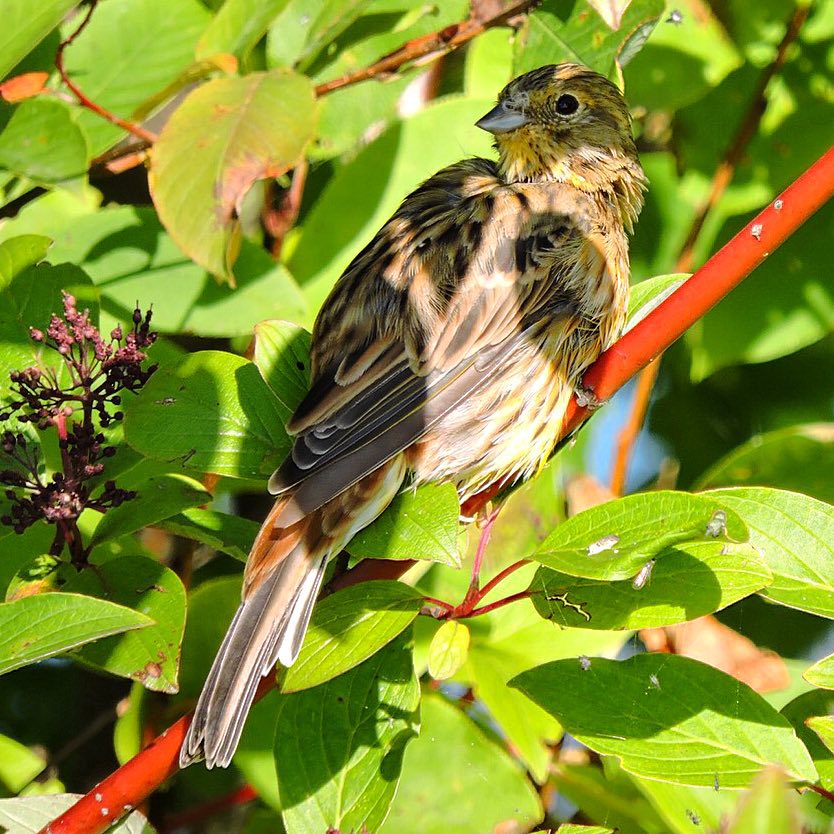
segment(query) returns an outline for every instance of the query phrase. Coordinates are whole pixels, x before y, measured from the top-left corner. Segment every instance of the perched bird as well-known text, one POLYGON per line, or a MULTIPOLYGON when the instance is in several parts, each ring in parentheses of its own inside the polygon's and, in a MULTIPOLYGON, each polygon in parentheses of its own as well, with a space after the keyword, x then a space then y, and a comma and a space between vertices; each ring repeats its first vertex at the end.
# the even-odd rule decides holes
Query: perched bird
POLYGON ((291 454, 269 481, 270 491, 278 497, 254 543, 246 568, 242 602, 214 661, 179 756, 182 767, 203 756, 208 767, 229 764, 259 681, 278 662, 290 666, 299 652, 328 559, 382 512, 405 484, 454 482, 462 500, 495 483, 507 484, 533 475, 543 466, 558 440, 564 412, 585 368, 621 334, 627 308, 629 263, 627 236, 640 210, 645 181, 632 137, 629 110, 618 88, 604 77, 576 63, 541 67, 512 81, 477 126, 494 134, 498 160, 466 159, 438 172, 414 191, 345 271, 321 309, 312 334, 312 386, 287 427, 296 436, 291 454))

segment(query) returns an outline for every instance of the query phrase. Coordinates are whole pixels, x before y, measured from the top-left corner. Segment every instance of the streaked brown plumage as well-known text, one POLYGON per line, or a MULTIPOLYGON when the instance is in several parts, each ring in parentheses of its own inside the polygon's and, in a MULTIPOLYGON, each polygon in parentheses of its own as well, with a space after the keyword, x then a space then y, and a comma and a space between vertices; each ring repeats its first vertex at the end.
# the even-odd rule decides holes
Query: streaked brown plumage
POLYGON ((277 662, 292 664, 300 648, 327 559, 383 511, 404 483, 454 482, 464 500, 492 483, 507 484, 535 473, 546 461, 558 439, 565 407, 585 368, 618 337, 624 323, 628 292, 627 234, 640 211, 645 180, 637 158, 627 106, 615 85, 580 65, 564 64, 528 72, 504 88, 496 108, 477 124, 495 134, 499 160, 468 159, 440 171, 411 194, 340 278, 319 314, 313 333, 311 390, 288 426, 297 438, 291 455, 270 480, 270 491, 279 496, 255 542, 246 568, 243 600, 211 670, 180 755, 181 766, 204 756, 209 767, 229 764, 258 682, 277 662))

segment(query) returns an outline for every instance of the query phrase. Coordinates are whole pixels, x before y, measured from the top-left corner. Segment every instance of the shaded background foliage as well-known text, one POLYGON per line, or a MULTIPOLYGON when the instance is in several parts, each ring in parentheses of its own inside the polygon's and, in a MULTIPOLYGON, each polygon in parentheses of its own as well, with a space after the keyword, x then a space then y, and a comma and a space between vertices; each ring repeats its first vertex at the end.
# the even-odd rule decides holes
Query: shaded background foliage
MULTIPOLYGON (((267 506, 264 481, 290 447, 284 424, 305 391, 310 325, 338 274, 411 188, 440 167, 468 155, 490 155, 490 138, 472 127, 511 76, 563 59, 586 63, 624 85, 651 188, 632 246, 633 284, 699 265, 830 145, 834 118, 834 2, 546 0, 540 5, 393 0, 104 0, 94 8, 67 0, 42 0, 36 16, 25 0, 2 0, 0 148, 0 397, 12 401, 9 372, 53 359, 28 334, 62 309, 61 289, 72 292, 104 335, 150 304, 159 338, 148 353, 159 367, 138 396, 124 395, 125 418, 101 429, 115 451, 105 475, 138 496, 104 515, 89 508, 76 519, 90 565, 77 573, 43 522, 20 534, 0 532, 0 796, 0 827, 35 831, 105 775, 192 706, 239 596, 241 564, 267 506), (129 132, 92 111, 91 103, 129 121, 129 132), (62 49, 91 8, 90 24, 62 49), (382 61, 363 81, 351 74, 382 61), (756 99, 766 78, 766 108, 756 99)), ((636 405, 626 388, 535 481, 509 496, 486 549, 485 577, 532 557, 481 601, 530 596, 470 619, 418 616, 426 596, 455 605, 466 594, 478 528, 459 529, 455 490, 440 486, 405 495, 349 547, 352 558, 419 559, 401 583, 343 589, 320 604, 300 662, 253 711, 233 767, 225 773, 190 767, 143 809, 160 829, 267 831, 522 831, 569 822, 626 832, 761 831, 757 808, 770 807, 769 831, 827 830, 832 806, 811 791, 796 797, 783 780, 832 790, 830 697, 834 498, 834 274, 829 253, 834 213, 826 207, 667 353, 630 466, 612 463, 619 430, 636 405), (641 495, 602 507, 610 483, 641 495)), ((39 452, 44 479, 62 467, 55 429, 13 424, 39 452)), ((643 286, 642 302, 669 282, 643 286)))

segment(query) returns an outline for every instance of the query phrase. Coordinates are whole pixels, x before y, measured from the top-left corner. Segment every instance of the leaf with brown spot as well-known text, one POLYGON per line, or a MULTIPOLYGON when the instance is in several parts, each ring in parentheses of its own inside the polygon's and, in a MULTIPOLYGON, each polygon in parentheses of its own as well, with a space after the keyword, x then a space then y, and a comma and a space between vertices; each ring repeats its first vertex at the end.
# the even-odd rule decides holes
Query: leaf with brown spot
POLYGON ((153 149, 149 182, 154 203, 164 226, 179 246, 200 265, 233 283, 232 266, 237 254, 239 231, 237 218, 243 198, 257 180, 279 176, 297 164, 316 131, 317 110, 312 83, 305 77, 284 69, 255 73, 239 78, 218 78, 207 82, 188 95, 166 125, 153 149))

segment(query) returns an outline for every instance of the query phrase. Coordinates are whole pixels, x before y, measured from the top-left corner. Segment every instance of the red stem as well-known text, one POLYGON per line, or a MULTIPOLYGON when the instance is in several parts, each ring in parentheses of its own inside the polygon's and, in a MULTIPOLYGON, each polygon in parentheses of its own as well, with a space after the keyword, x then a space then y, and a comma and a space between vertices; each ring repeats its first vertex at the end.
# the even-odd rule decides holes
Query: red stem
POLYGON ((530 560, 522 559, 506 567, 488 582, 484 586, 479 593, 477 602, 484 598, 499 584, 506 578, 514 572, 528 564, 530 560))
POLYGON ((487 605, 475 608, 461 617, 476 617, 490 612, 522 599, 526 599, 530 597, 530 590, 524 590, 508 596, 487 605))
MULTIPOLYGON (((583 379, 584 386, 592 389, 598 400, 607 400, 633 376, 666 349, 746 277, 828 200, 834 195, 834 147, 832 147, 779 196, 751 221, 675 292, 597 359, 583 379)), ((578 406, 574 398, 570 403, 563 426, 564 433, 575 430, 590 414, 589 409, 578 406)))
MULTIPOLYGON (((598 359, 584 378, 584 385, 591 388, 599 399, 608 399, 630 378, 670 345, 743 279, 834 194, 834 151, 833 147, 814 164, 698 271, 682 286, 598 359), (780 209, 774 207, 781 200, 780 209)), ((177 769, 177 756, 189 719, 183 718, 131 760, 108 777, 57 819, 42 830, 40 834, 99 834, 124 813, 124 806, 136 806, 177 769)), ((333 586, 344 587, 366 579, 399 577, 414 563, 409 561, 366 560, 342 575, 333 586)), ((565 431, 572 431, 589 416, 588 409, 578 407, 573 399, 564 426, 565 431)), ((272 685, 272 678, 266 678, 258 692, 264 694, 272 685)), ((514 600, 509 596, 501 605, 514 600)))

